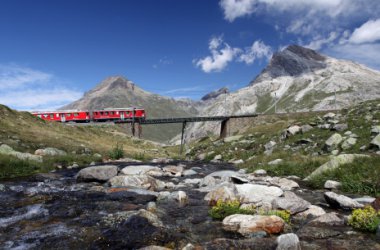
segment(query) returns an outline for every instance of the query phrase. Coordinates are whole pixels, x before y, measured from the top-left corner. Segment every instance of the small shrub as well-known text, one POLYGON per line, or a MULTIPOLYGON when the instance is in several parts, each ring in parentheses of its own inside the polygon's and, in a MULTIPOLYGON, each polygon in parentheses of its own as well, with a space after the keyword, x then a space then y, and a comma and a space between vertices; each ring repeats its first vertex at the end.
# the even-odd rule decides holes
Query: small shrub
POLYGON ((380 223, 380 212, 376 212, 374 208, 370 206, 367 206, 362 209, 354 209, 351 216, 350 217, 348 223, 350 225, 354 228, 362 231, 375 232, 380 223))
POLYGON ((240 202, 236 200, 232 201, 228 201, 218 200, 215 206, 214 206, 209 210, 209 214, 213 219, 222 220, 226 217, 230 215, 237 214, 254 214, 257 212, 253 209, 246 209, 240 208, 240 202))
POLYGON ((124 150, 122 145, 121 144, 117 143, 111 151, 109 151, 108 156, 112 159, 119 159, 124 157, 124 150))

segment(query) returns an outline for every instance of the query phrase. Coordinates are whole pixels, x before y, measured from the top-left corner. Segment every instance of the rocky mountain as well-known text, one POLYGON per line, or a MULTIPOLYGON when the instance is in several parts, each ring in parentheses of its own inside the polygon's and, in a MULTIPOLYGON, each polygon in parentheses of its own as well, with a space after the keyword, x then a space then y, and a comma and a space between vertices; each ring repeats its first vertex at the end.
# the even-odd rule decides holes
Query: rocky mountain
POLYGON ((223 94, 227 94, 229 93, 229 89, 225 87, 221 88, 219 90, 213 91, 205 95, 201 98, 201 101, 208 101, 214 99, 223 94))
MULTIPOLYGON (((291 45, 282 51, 275 53, 266 68, 246 87, 222 97, 216 97, 214 101, 209 103, 201 110, 201 115, 223 115, 257 113, 274 113, 276 108, 277 113, 339 109, 354 105, 362 101, 380 98, 380 72, 351 61, 340 60, 320 54, 316 51, 295 45, 291 45)), ((189 128, 186 137, 187 139, 200 137, 210 133, 217 133, 220 124, 210 122, 193 124, 189 128)))
MULTIPOLYGON (((132 106, 145 108, 148 118, 179 117, 193 116, 198 114, 197 107, 200 105, 191 100, 185 99, 176 100, 172 98, 151 93, 144 90, 131 81, 121 76, 114 76, 106 79, 99 84, 93 89, 85 93, 82 98, 61 108, 62 109, 93 109, 130 107, 132 106)), ((168 140, 180 131, 180 126, 176 124, 172 125, 160 125, 154 126, 152 125, 144 126, 143 131, 143 137, 150 139, 162 141, 168 140)))

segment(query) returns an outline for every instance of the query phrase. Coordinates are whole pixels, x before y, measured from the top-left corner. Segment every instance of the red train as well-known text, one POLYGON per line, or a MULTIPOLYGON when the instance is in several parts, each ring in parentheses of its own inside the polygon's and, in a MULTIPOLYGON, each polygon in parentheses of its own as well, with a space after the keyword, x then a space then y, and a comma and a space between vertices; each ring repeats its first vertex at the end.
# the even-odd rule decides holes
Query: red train
POLYGON ((97 122, 106 121, 111 121, 136 120, 145 120, 145 110, 141 108, 108 108, 108 109, 85 111, 74 110, 66 111, 57 111, 47 112, 49 111, 41 112, 32 112, 32 114, 44 120, 52 121, 65 122, 88 122, 93 121, 97 122))

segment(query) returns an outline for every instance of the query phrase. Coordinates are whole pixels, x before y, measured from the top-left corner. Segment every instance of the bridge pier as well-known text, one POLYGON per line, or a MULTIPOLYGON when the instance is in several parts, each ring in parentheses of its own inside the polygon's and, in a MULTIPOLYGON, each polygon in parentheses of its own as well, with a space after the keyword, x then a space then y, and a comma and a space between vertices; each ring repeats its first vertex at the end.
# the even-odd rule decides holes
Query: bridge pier
POLYGON ((186 122, 185 120, 182 124, 182 128, 181 139, 180 151, 180 155, 182 155, 183 151, 184 143, 184 135, 186 126, 186 122))
POLYGON ((221 124, 220 135, 220 139, 222 139, 226 137, 227 137, 228 129, 229 118, 227 119, 222 120, 221 124))

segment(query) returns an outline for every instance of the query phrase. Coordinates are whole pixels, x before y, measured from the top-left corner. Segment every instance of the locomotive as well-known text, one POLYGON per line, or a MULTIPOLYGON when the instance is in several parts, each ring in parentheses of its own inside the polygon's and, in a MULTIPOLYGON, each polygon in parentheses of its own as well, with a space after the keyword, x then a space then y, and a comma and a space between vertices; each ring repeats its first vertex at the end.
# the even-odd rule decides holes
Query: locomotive
POLYGON ((30 112, 35 116, 47 121, 68 122, 88 122, 92 121, 96 122, 111 121, 121 121, 134 120, 138 121, 141 120, 145 120, 145 110, 142 108, 136 108, 111 108, 95 110, 76 110, 56 111, 34 112, 30 112))

